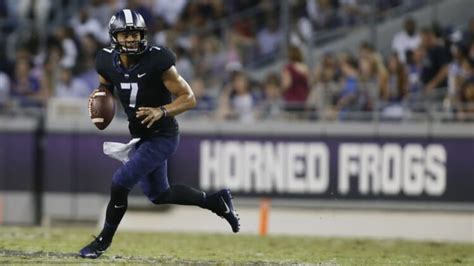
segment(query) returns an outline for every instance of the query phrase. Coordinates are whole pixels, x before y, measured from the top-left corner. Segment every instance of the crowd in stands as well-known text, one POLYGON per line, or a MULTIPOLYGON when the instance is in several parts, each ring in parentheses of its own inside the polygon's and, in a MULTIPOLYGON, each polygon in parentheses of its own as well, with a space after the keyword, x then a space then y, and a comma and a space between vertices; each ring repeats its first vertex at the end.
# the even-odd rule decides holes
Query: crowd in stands
POLYGON ((470 20, 465 30, 448 30, 436 24, 418 29, 416 21, 412 18, 407 18, 404 23, 403 29, 394 36, 392 42, 392 52, 384 57, 365 42, 361 44, 357 55, 327 53, 316 68, 314 75, 314 86, 310 92, 316 94, 310 102, 318 104, 314 99, 318 100, 324 99, 322 103, 329 103, 329 116, 337 115, 342 119, 349 111, 379 111, 381 117, 388 119, 398 119, 409 113, 437 111, 443 111, 449 115, 443 119, 467 120, 466 114, 472 120, 474 99, 472 90, 474 79, 474 19, 470 20))
MULTIPOLYGON (((95 52, 109 45, 108 19, 121 8, 131 8, 141 13, 149 26, 148 39, 150 45, 162 45, 170 47, 177 55, 176 68, 191 85, 198 99, 198 107, 185 116, 224 120, 228 119, 249 122, 262 119, 351 119, 360 114, 356 119, 368 119, 363 114, 379 114, 382 119, 399 119, 413 113, 426 113, 430 111, 442 111, 450 115, 447 119, 472 120, 474 113, 474 18, 461 29, 447 29, 437 24, 419 29, 415 18, 407 18, 401 30, 393 38, 391 54, 380 54, 369 42, 362 42, 357 54, 335 51, 327 51, 312 70, 306 63, 303 49, 315 31, 332 29, 343 26, 359 25, 373 11, 369 1, 357 0, 303 0, 289 1, 292 19, 289 49, 283 53, 281 49, 285 36, 280 20, 281 2, 270 0, 79 0, 80 4, 69 6, 70 16, 58 13, 53 1, 9 0, 0 3, 0 113, 21 108, 44 108, 50 98, 86 98, 98 85, 98 77, 94 67, 95 52), (280 71, 268 73, 264 80, 253 80, 248 71, 276 62, 282 54, 288 55, 287 63, 280 71), (64 22, 51 27, 52 17, 64 22)), ((402 0, 376 0, 376 11, 379 15, 406 2, 402 0)))

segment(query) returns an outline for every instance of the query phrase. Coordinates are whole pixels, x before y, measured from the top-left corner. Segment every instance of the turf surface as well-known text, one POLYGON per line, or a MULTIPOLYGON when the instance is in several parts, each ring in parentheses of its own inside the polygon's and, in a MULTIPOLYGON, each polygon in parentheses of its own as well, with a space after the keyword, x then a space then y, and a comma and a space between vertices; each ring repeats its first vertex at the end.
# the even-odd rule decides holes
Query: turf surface
POLYGON ((109 250, 98 260, 90 260, 77 257, 77 250, 92 240, 91 235, 97 230, 89 228, 54 228, 8 227, 0 226, 0 264, 31 264, 35 263, 50 264, 127 264, 208 264, 212 265, 227 264, 268 265, 277 264, 356 265, 474 265, 474 245, 387 240, 337 239, 305 237, 275 236, 260 237, 252 235, 234 234, 236 235, 173 233, 149 233, 119 232, 109 250))

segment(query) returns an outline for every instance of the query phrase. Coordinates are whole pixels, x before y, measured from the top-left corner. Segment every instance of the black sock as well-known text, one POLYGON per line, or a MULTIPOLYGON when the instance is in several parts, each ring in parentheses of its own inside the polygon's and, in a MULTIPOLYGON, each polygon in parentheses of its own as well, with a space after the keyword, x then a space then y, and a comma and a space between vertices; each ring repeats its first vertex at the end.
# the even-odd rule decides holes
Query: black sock
POLYGON ((129 190, 123 186, 112 184, 111 189, 111 195, 110 200, 107 207, 106 216, 104 226, 100 234, 100 237, 103 237, 105 241, 111 241, 120 223, 120 222, 126 211, 128 206, 128 196, 129 190))
POLYGON ((172 185, 168 190, 160 194, 153 202, 155 204, 171 204, 186 205, 190 205, 199 206, 205 208, 206 202, 206 193, 191 187, 183 185, 172 185))
POLYGON ((215 193, 208 195, 204 192, 188 186, 182 185, 172 185, 168 190, 161 194, 158 198, 153 201, 154 204, 170 204, 189 205, 198 206, 210 210, 214 212, 219 213, 225 208, 222 201, 219 193, 215 193))

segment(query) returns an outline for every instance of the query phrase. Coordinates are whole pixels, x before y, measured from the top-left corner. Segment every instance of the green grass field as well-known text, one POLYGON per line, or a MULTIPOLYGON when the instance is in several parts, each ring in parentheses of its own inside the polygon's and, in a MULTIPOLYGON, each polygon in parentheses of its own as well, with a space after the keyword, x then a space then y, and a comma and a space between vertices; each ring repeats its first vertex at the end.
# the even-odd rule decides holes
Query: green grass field
POLYGON ((35 263, 50 264, 80 264, 84 263, 99 264, 195 264, 282 264, 357 265, 448 265, 455 264, 474 265, 474 245, 385 240, 334 239, 306 237, 274 236, 258 237, 260 236, 238 234, 234 235, 171 233, 145 233, 119 232, 109 250, 98 260, 88 260, 77 257, 77 251, 85 244, 93 239, 89 236, 97 231, 91 228, 40 228, 0 227, 0 264, 31 264, 35 263))

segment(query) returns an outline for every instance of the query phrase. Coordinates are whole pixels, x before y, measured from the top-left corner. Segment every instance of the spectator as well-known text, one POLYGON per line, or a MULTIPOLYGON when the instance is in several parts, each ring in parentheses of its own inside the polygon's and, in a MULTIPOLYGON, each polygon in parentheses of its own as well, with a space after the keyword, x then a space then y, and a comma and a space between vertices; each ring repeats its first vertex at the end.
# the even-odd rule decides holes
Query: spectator
POLYGON ((432 94, 434 93, 435 98, 443 98, 446 91, 447 83, 448 64, 450 61, 450 56, 447 49, 444 44, 435 34, 434 30, 430 28, 423 29, 421 34, 422 40, 421 44, 426 53, 423 61, 422 78, 425 92, 432 94))
POLYGON ((222 47, 222 43, 214 36, 209 36, 204 39, 202 55, 203 55, 203 63, 207 71, 207 78, 212 78, 217 76, 222 78, 225 73, 225 69, 227 61, 225 51, 222 47))
POLYGON ((39 78, 33 75, 31 71, 32 67, 31 63, 25 59, 21 59, 16 61, 15 70, 15 77, 13 83, 12 91, 12 95, 16 102, 19 107, 41 107, 45 100, 45 95, 42 93, 39 78))
POLYGON ((9 96, 11 88, 10 87, 11 84, 10 79, 6 73, 0 72, 0 109, 4 108, 5 107, 9 104, 9 96))
POLYGON ((61 44, 64 53, 60 64, 66 67, 71 67, 75 66, 79 50, 75 41, 74 36, 74 30, 70 27, 61 27, 56 30, 55 35, 57 39, 61 44))
POLYGON ((408 85, 407 76, 408 76, 404 63, 403 65, 396 53, 392 53, 389 57, 387 62, 389 78, 388 86, 388 90, 383 99, 388 102, 400 103, 406 94, 407 93, 408 85))
POLYGON ((97 73, 95 69, 95 55, 100 46, 98 42, 92 34, 88 34, 81 39, 81 56, 79 57, 79 61, 76 67, 78 74, 78 78, 85 82, 90 90, 97 88, 99 84, 99 81, 97 73))
POLYGON ((348 113, 352 111, 358 111, 357 99, 358 95, 358 64, 355 58, 350 55, 341 55, 339 62, 341 68, 342 76, 342 89, 333 106, 330 110, 328 116, 329 119, 335 119, 339 116, 339 119, 346 119, 349 117, 348 113))
POLYGON ((190 84, 193 90, 196 100, 197 104, 195 108, 189 111, 184 115, 189 118, 211 118, 213 113, 216 108, 216 103, 215 98, 210 95, 207 90, 203 79, 199 78, 195 78, 197 79, 192 80, 191 84, 190 84))
POLYGON ((192 63, 187 55, 185 50, 181 47, 179 47, 175 49, 176 53, 176 59, 177 57, 176 64, 175 64, 177 69, 181 74, 182 77, 186 80, 193 80, 194 74, 193 66, 192 63))
POLYGON ((200 44, 192 41, 200 38, 200 36, 189 34, 187 27, 186 20, 178 20, 166 33, 166 46, 172 47, 176 45, 185 49, 192 54, 190 50, 197 49, 193 44, 200 44))
POLYGON ((224 59, 226 63, 226 67, 225 67, 227 71, 237 70, 241 70, 243 67, 242 63, 242 59, 238 49, 239 43, 239 38, 236 34, 232 33, 228 34, 228 39, 227 41, 228 45, 226 50, 224 53, 224 59))
POLYGON ((470 80, 474 80, 474 59, 472 58, 468 58, 465 60, 463 60, 462 65, 462 81, 464 82, 470 80))
POLYGON ((303 63, 303 56, 301 51, 299 47, 294 46, 290 46, 288 53, 289 62, 284 68, 282 74, 282 80, 283 98, 285 103, 285 107, 287 111, 294 112, 298 113, 303 111, 309 92, 309 70, 306 64, 303 63))
POLYGON ((217 19, 219 11, 216 9, 220 8, 215 3, 211 3, 211 1, 190 1, 185 10, 183 14, 189 21, 191 27, 196 28, 201 28, 206 26, 209 22, 211 20, 217 19))
POLYGON ((342 22, 343 25, 347 25, 352 26, 358 24, 363 16, 364 16, 364 5, 356 0, 338 0, 338 9, 339 17, 342 22))
POLYGON ((380 98, 384 98, 388 93, 388 72, 381 56, 368 42, 364 42, 360 45, 359 54, 360 79, 359 86, 359 92, 361 97, 359 103, 361 106, 363 111, 368 111, 373 110, 375 102, 380 98))
POLYGON ((250 89, 250 85, 247 76, 243 72, 239 72, 234 75, 231 85, 226 87, 220 98, 218 114, 217 114, 219 119, 235 119, 241 122, 248 123, 253 122, 255 118, 254 113, 254 107, 256 106, 256 102, 252 94, 250 89))
POLYGON ((156 17, 154 24, 154 27, 152 27, 153 31, 154 32, 148 36, 152 36, 151 42, 155 45, 163 46, 167 46, 168 37, 167 39, 168 31, 164 19, 160 17, 156 17))
POLYGON ((370 58, 366 57, 361 57, 358 63, 359 67, 358 72, 359 70, 358 94, 357 105, 359 110, 364 111, 370 111, 374 110, 375 104, 379 97, 379 89, 382 89, 378 85, 377 68, 374 62, 370 58))
POLYGON ((397 52, 399 58, 401 62, 405 63, 407 62, 406 57, 406 52, 411 49, 412 51, 416 49, 420 46, 421 42, 421 37, 417 31, 417 27, 416 23, 414 19, 409 16, 404 22, 403 30, 395 34, 395 35, 392 41, 392 49, 397 52))
POLYGON ((239 56, 243 63, 255 63, 255 52, 259 53, 258 52, 258 48, 256 40, 256 35, 257 25, 256 18, 238 18, 234 23, 231 29, 230 28, 231 33, 229 35, 230 38, 229 43, 229 51, 234 49, 238 52, 239 56))
POLYGON ((80 79, 74 77, 71 68, 66 67, 62 67, 60 71, 59 79, 55 87, 54 92, 54 97, 61 98, 86 98, 92 91, 87 85, 87 84, 80 79))
POLYGON ((283 39, 282 33, 279 28, 277 20, 273 17, 269 17, 266 21, 264 28, 258 32, 257 37, 259 53, 259 56, 263 57, 267 59, 272 58, 278 51, 279 46, 283 39))
POLYGON ((17 11, 19 16, 21 20, 26 21, 32 18, 32 25, 40 35, 43 35, 45 32, 48 19, 49 18, 52 1, 46 1, 24 0, 17 1, 18 7, 17 11))
POLYGON ((325 0, 306 0, 306 10, 311 20, 315 26, 316 30, 324 29, 333 28, 340 26, 341 22, 337 11, 338 5, 337 1, 325 0))
POLYGON ((54 38, 50 38, 47 43, 47 49, 45 54, 45 58, 44 62, 42 66, 42 72, 40 76, 41 78, 41 86, 43 90, 45 97, 48 97, 54 94, 54 90, 55 86, 59 79, 60 68, 62 59, 64 54, 64 51, 59 41, 54 38))
POLYGON ((124 8, 124 1, 118 1, 114 0, 110 1, 106 0, 89 0, 89 12, 90 14, 93 19, 97 19, 100 23, 100 24, 104 26, 108 25, 110 18, 116 11, 124 8))
POLYGON ((463 85, 462 90, 461 98, 462 102, 462 108, 458 114, 458 119, 465 121, 474 121, 474 81, 470 80, 463 85))
POLYGON ((423 84, 422 80, 423 62, 425 55, 425 50, 421 47, 415 50, 407 52, 407 68, 408 82, 407 93, 404 99, 410 109, 417 111, 422 111, 421 103, 423 96, 423 84))
POLYGON ((88 7, 82 7, 77 15, 73 17, 70 21, 70 26, 73 28, 76 35, 79 39, 83 38, 89 34, 93 35, 97 40, 104 44, 109 42, 109 36, 106 34, 104 34, 104 28, 97 19, 91 17, 89 11, 88 7))
POLYGON ((382 100, 386 103, 382 107, 382 117, 386 118, 395 119, 401 119, 406 111, 402 104, 402 100, 403 100, 407 92, 408 83, 407 78, 407 72, 404 64, 402 64, 399 58, 397 53, 394 52, 389 56, 387 64, 388 68, 388 87, 387 91, 381 100, 382 100))
POLYGON ((290 39, 290 43, 297 46, 301 46, 312 41, 313 37, 313 26, 310 19, 306 15, 305 3, 299 0, 295 5, 292 10, 292 14, 294 15, 291 20, 290 39))
POLYGON ((266 76, 263 86, 263 99, 259 105, 259 118, 265 120, 270 120, 277 119, 282 117, 283 101, 281 97, 281 92, 280 83, 278 75, 274 73, 271 73, 266 76))
POLYGON ((153 13, 155 16, 162 17, 168 25, 175 25, 188 2, 187 0, 175 0, 171 1, 167 0, 154 0, 152 7, 153 13))
POLYGON ((453 60, 449 63, 448 67, 447 82, 448 87, 447 92, 444 103, 446 110, 450 110, 459 109, 455 107, 457 107, 460 101, 461 93, 461 86, 464 81, 465 75, 464 76, 463 65, 466 60, 467 60, 466 49, 460 45, 452 45, 450 50, 452 55, 453 60))
POLYGON ((314 71, 314 84, 308 96, 307 102, 306 104, 308 109, 317 110, 327 112, 326 108, 331 106, 332 102, 340 92, 341 90, 339 83, 340 75, 340 70, 335 57, 332 53, 328 52, 324 54, 320 64, 317 65, 314 71))
POLYGON ((474 60, 474 41, 468 44, 468 57, 470 60, 474 60))

